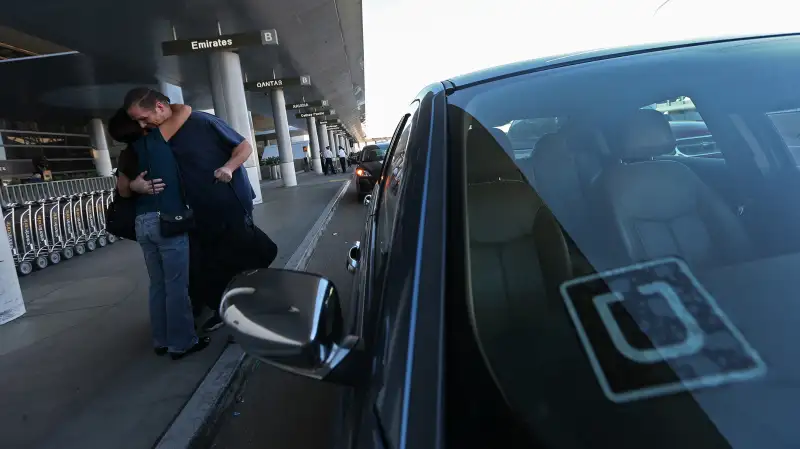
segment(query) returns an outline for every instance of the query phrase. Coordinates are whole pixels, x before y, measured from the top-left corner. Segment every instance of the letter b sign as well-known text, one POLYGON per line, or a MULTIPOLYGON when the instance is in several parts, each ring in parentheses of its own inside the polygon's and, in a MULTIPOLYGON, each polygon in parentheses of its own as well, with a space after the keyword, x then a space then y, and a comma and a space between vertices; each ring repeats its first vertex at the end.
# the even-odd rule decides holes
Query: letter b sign
POLYGON ((273 30, 265 30, 261 31, 261 37, 262 45, 278 45, 278 39, 277 35, 276 30, 272 29, 273 30))

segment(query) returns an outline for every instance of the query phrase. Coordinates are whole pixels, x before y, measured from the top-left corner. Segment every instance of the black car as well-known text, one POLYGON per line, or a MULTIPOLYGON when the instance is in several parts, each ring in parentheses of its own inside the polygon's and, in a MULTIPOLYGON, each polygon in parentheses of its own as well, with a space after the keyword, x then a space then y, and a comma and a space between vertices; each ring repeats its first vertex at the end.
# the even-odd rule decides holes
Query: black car
POLYGON ((349 386, 337 444, 343 448, 789 448, 800 443, 796 422, 800 365, 793 344, 800 340, 800 302, 795 302, 800 254, 800 174, 786 142, 800 131, 785 115, 800 114, 800 35, 783 35, 603 51, 515 64, 451 79, 428 87, 410 104, 394 134, 373 195, 364 200, 370 210, 362 240, 351 249, 347 264, 355 274, 354 298, 346 302, 324 276, 269 269, 243 274, 233 282, 222 304, 223 315, 244 349, 270 364, 299 375, 349 386), (646 106, 690 95, 722 155, 714 158, 675 156, 676 139, 663 112, 646 106), (504 130, 510 122, 558 116, 558 125, 537 140, 530 155, 518 155, 504 130))
POLYGON ((377 179, 381 172, 389 142, 367 145, 362 150, 355 169, 353 181, 356 187, 357 196, 360 202, 368 194, 372 192, 377 179))

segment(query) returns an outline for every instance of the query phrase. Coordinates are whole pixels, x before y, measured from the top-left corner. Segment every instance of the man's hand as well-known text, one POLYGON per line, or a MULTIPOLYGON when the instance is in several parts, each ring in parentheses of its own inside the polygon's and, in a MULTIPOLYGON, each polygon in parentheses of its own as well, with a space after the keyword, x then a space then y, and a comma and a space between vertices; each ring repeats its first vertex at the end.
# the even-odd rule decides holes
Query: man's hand
POLYGON ((214 175, 217 180, 221 182, 227 183, 232 180, 232 171, 230 168, 224 166, 215 170, 214 175))
POLYGON ((160 193, 164 190, 165 186, 162 179, 159 178, 151 180, 145 180, 144 177, 147 173, 147 171, 141 173, 133 180, 129 184, 131 190, 139 194, 149 194, 151 195, 160 193))

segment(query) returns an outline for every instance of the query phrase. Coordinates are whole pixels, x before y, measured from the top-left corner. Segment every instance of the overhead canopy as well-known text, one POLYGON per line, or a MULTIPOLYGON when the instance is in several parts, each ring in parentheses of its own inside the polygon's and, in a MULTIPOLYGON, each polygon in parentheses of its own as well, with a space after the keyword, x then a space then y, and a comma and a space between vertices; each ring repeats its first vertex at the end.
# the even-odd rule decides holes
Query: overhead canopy
MULTIPOLYGON (((0 24, 47 42, 82 53, 31 59, 0 59, 0 115, 12 120, 57 117, 94 116, 107 113, 118 105, 126 90, 137 85, 155 85, 161 80, 182 86, 186 102, 200 109, 212 108, 206 55, 162 56, 161 43, 166 40, 211 37, 216 35, 276 29, 280 46, 243 47, 239 51, 244 75, 248 80, 311 76, 311 86, 285 87, 286 103, 327 99, 349 132, 363 140, 364 97, 363 38, 361 1, 339 2, 332 0, 230 0, 222 2, 215 0, 116 0, 77 0, 69 2, 47 1, 15 2, 14 8, 4 8, 0 24)), ((248 99, 250 110, 272 116, 268 94, 249 92, 248 99)), ((297 120, 289 113, 291 123, 305 128, 305 120, 297 120)))

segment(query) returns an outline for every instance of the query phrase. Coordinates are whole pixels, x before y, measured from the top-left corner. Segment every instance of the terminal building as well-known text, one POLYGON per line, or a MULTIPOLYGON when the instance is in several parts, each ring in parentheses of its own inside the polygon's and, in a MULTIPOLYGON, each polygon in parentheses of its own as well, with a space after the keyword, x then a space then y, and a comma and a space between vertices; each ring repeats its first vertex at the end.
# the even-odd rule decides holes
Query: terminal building
MULTIPOLYGON (((26 182, 37 172, 37 161, 45 160, 54 180, 94 175, 107 176, 114 167, 120 147, 107 136, 104 121, 119 107, 127 90, 142 85, 162 90, 174 102, 184 102, 195 109, 213 112, 250 140, 254 148, 270 146, 268 140, 257 137, 271 133, 284 165, 284 183, 292 186, 294 159, 302 159, 291 151, 292 136, 306 136, 309 165, 314 170, 315 143, 328 145, 333 141, 349 150, 365 138, 363 127, 364 111, 363 37, 360 5, 347 2, 259 2, 244 0, 229 2, 187 2, 153 3, 151 8, 140 2, 122 2, 111 5, 94 0, 82 0, 83 6, 16 2, 13 8, 5 8, 0 29, 0 149, 3 184, 26 182), (321 106, 292 109, 287 107, 305 104, 321 106)), ((260 152, 247 164, 251 180, 258 179, 260 152)))
POLYGON ((143 86, 161 91, 174 102, 217 115, 248 140, 255 151, 244 164, 256 198, 253 219, 282 249, 274 264, 289 267, 290 258, 344 192, 349 178, 341 174, 333 183, 322 177, 321 152, 326 148, 357 151, 365 141, 364 51, 361 2, 328 0, 219 0, 129 1, 76 0, 69 2, 18 1, 0 6, 0 199, 7 238, 0 238, 0 378, 2 447, 45 448, 177 447, 163 442, 172 435, 167 430, 228 345, 225 339, 214 340, 208 350, 185 363, 170 364, 154 359, 148 338, 147 291, 149 282, 139 245, 123 241, 88 256, 88 252, 113 243, 113 236, 103 233, 103 210, 112 198, 119 152, 125 147, 109 138, 107 124, 130 89, 143 86), (48 227, 58 212, 61 237, 48 227), (85 229, 73 229, 68 239, 66 221, 74 228, 80 220, 85 229))

